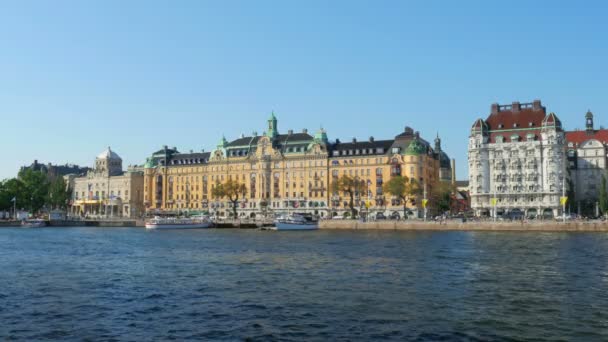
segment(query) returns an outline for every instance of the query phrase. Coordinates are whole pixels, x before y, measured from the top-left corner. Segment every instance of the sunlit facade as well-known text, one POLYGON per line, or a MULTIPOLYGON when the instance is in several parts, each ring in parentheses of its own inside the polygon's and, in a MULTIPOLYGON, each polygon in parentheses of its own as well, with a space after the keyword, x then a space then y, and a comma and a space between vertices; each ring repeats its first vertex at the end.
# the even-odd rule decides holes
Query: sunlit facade
MULTIPOLYGON (((262 134, 255 133, 230 141, 222 138, 214 150, 207 152, 180 153, 177 149, 165 146, 147 159, 145 166, 144 204, 148 213, 207 212, 221 216, 229 215, 231 208, 228 200, 213 198, 212 190, 218 182, 222 183, 230 178, 246 185, 246 195, 239 200, 239 216, 252 216, 293 211, 314 213, 320 216, 341 215, 349 211, 348 195, 331 192, 331 181, 344 174, 360 179, 368 185, 367 194, 357 194, 355 206, 364 213, 377 212, 402 214, 402 204, 383 192, 382 185, 395 174, 404 175, 419 181, 429 192, 439 178, 440 156, 419 134, 408 127, 393 139, 358 141, 354 139, 347 143, 337 141, 329 142, 325 129, 320 129, 312 136, 308 131, 279 133, 277 119, 273 113, 268 120, 266 131, 262 134)), ((421 200, 407 204, 411 209, 411 215, 420 215, 421 200)))

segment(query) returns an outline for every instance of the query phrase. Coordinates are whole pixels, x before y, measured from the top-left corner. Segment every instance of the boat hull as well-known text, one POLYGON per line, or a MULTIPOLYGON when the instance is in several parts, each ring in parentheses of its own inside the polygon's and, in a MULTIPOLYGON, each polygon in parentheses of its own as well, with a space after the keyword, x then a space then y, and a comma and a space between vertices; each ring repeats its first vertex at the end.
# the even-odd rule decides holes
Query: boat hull
POLYGON ((298 223, 280 222, 275 222, 275 230, 314 230, 318 229, 318 225, 317 223, 311 224, 298 223))
POLYGON ((21 225, 22 228, 39 228, 44 227, 46 226, 46 222, 42 221, 35 221, 33 222, 23 222, 21 225))
POLYGON ((146 223, 145 226, 146 229, 201 229, 210 228, 214 225, 213 224, 212 222, 205 222, 205 223, 183 224, 160 224, 146 223))

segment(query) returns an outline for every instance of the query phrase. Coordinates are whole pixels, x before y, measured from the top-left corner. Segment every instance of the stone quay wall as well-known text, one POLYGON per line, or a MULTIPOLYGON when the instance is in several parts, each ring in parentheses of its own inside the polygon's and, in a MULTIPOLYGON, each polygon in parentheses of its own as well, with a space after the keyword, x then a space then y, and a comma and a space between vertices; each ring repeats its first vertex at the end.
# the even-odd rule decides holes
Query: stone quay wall
POLYGON ((321 229, 335 229, 376 230, 406 230, 429 231, 536 231, 559 232, 608 232, 608 222, 592 221, 594 222, 561 222, 549 221, 528 223, 516 222, 482 222, 470 221, 465 223, 458 221, 448 221, 441 224, 437 222, 407 221, 382 221, 362 222, 354 220, 321 220, 319 227, 321 229))

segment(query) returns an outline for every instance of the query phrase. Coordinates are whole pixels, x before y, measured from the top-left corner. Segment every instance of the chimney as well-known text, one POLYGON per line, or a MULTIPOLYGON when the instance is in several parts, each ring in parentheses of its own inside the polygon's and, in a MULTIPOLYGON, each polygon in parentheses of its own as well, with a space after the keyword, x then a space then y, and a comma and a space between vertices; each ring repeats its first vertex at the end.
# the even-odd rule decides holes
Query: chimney
POLYGON ((336 144, 340 144, 340 140, 338 139, 336 139, 336 144))
POLYGON ((455 163, 455 159, 452 159, 451 162, 451 177, 452 185, 455 185, 456 179, 456 171, 455 167, 456 167, 455 163))
POLYGON ((495 103, 491 105, 491 114, 497 114, 499 111, 499 104, 497 103, 495 103))
POLYGON ((175 146, 171 149, 176 150, 177 150, 177 148, 175 146))
POLYGON ((257 131, 253 131, 252 134, 255 138, 256 137, 258 136, 258 132, 257 131))
POLYGON ((308 131, 305 127, 302 131, 302 133, 307 134, 308 132, 308 131))
POLYGON ((288 130, 288 135, 292 135, 293 134, 293 130, 289 129, 291 130, 288 130))
POLYGON ((245 134, 243 133, 241 133, 240 138, 245 138, 245 134))
POLYGON ((537 99, 533 101, 533 110, 535 111, 539 110, 542 110, 541 100, 537 99))
POLYGON ((167 145, 163 145, 163 149, 166 150, 168 149, 168 146, 167 145))
POLYGON ((512 112, 515 113, 521 111, 521 106, 519 102, 512 102, 512 112))
POLYGON ((369 142, 374 142, 374 137, 372 136, 369 137, 369 142))
POLYGON ((190 154, 194 153, 192 149, 190 150, 190 154))
POLYGON ((415 137, 418 138, 420 137, 419 132, 420 131, 416 131, 415 133, 415 137))
POLYGON ((357 141, 355 137, 352 138, 352 143, 356 143, 357 141))

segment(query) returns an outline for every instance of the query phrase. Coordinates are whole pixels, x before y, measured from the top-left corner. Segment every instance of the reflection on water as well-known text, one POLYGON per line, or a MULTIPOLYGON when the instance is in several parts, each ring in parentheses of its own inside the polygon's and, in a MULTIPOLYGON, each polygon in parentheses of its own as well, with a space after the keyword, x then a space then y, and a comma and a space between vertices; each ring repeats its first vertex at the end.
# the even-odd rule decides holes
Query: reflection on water
POLYGON ((291 232, 269 232, 249 230, 215 230, 147 231, 140 229, 47 228, 43 229, 0 229, 0 259, 3 265, 0 286, 0 339, 42 340, 46 339, 143 340, 239 340, 490 340, 505 339, 528 340, 608 340, 608 235, 600 233, 557 233, 345 231, 291 232))

